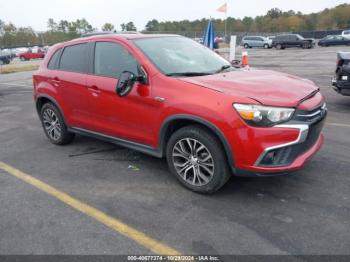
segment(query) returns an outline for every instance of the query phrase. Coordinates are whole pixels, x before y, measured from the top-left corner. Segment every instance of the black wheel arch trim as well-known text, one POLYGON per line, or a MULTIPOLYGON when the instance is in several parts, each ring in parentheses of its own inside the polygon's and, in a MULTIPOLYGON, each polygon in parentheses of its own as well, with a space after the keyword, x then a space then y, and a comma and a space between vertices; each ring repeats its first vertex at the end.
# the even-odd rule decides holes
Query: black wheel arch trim
POLYGON ((56 107, 59 111, 62 117, 64 122, 66 123, 64 124, 68 124, 66 122, 62 108, 61 108, 56 100, 52 97, 48 95, 42 94, 38 96, 35 101, 36 105, 36 109, 39 116, 40 117, 41 117, 40 115, 41 113, 39 109, 38 103, 40 99, 44 98, 48 100, 56 106, 56 107))
POLYGON ((166 132, 170 124, 175 121, 182 120, 188 120, 205 126, 210 130, 218 137, 224 148, 225 153, 231 170, 234 174, 235 172, 235 166, 234 161, 233 154, 232 150, 231 150, 228 142, 221 130, 216 126, 207 120, 200 117, 195 116, 186 114, 181 114, 177 115, 174 115, 167 118, 162 124, 160 129, 159 138, 159 146, 163 155, 165 154, 166 146, 165 142, 166 140, 166 132))

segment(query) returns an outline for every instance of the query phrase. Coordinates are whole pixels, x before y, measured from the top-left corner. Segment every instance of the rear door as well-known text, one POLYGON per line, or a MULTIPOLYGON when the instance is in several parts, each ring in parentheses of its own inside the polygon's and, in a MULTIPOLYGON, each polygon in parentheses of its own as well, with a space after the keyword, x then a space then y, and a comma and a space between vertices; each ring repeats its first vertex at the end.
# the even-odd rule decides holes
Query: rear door
POLYGON ((92 72, 88 77, 87 84, 89 92, 89 100, 91 107, 91 113, 94 120, 92 130, 96 132, 149 145, 153 143, 152 123, 156 122, 158 108, 153 105, 154 101, 151 97, 151 89, 150 85, 146 85, 136 82, 132 90, 127 96, 121 97, 116 93, 116 87, 120 74, 125 71, 129 71, 136 75, 142 74, 143 69, 140 69, 139 62, 127 47, 121 43, 112 41, 97 41, 94 46, 94 51, 92 55, 92 72))
POLYGON ((58 96, 62 101, 66 115, 69 120, 70 125, 73 127, 90 128, 92 120, 89 113, 88 100, 88 93, 86 83, 88 44, 86 43, 82 43, 64 47, 59 63, 58 69, 52 77, 52 79, 55 83, 57 87, 58 96))

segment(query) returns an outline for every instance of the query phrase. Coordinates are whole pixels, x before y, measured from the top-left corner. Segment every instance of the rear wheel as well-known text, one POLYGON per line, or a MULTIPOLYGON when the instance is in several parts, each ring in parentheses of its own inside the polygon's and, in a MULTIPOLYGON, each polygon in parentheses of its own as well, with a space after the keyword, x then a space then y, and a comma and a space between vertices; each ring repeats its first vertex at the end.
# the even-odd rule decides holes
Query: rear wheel
POLYGON ((20 59, 21 61, 25 61, 25 58, 21 56, 20 59))
POLYGON ((226 156, 219 141, 213 134, 203 127, 195 125, 182 128, 176 131, 171 137, 167 145, 166 155, 169 168, 175 177, 187 188, 195 192, 202 193, 213 193, 222 187, 227 181, 231 174, 227 162, 226 156))
POLYGON ((46 135, 52 143, 58 145, 62 145, 69 144, 74 138, 74 134, 67 131, 67 127, 64 121, 63 117, 55 105, 51 103, 47 103, 42 106, 41 112, 41 119, 43 128, 46 135))
POLYGON ((283 46, 281 44, 277 44, 276 47, 276 49, 280 49, 279 50, 283 49, 283 46))

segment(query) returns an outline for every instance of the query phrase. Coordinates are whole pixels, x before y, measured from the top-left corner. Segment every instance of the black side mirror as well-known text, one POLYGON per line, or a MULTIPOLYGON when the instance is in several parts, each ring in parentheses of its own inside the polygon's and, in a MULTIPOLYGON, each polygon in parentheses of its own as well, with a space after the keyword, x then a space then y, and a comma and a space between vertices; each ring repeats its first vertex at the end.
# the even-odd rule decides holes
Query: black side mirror
POLYGON ((231 63, 232 66, 236 68, 241 68, 241 61, 239 60, 232 60, 231 63))
POLYGON ((137 81, 138 80, 136 76, 131 72, 127 71, 123 71, 125 72, 122 72, 118 80, 117 86, 116 89, 117 94, 121 97, 128 95, 132 89, 132 88, 134 85, 135 81, 137 81))

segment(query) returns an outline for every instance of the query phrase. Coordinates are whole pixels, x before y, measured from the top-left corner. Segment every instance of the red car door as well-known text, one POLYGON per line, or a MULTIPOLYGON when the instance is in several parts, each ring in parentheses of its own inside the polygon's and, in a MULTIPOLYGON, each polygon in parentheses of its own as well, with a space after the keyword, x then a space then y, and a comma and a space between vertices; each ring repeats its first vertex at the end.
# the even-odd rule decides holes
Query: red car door
POLYGON ((114 42, 96 42, 94 56, 93 74, 88 76, 87 82, 89 93, 89 99, 93 121, 93 130, 98 132, 148 145, 156 145, 155 138, 156 134, 152 125, 158 118, 158 107, 154 104, 156 103, 151 97, 151 86, 136 82, 132 90, 127 96, 123 97, 118 96, 116 89, 118 78, 123 71, 129 71, 137 75, 139 74, 138 62, 124 45, 114 42))
POLYGON ((65 109, 66 117, 69 121, 71 127, 91 128, 91 120, 90 109, 88 105, 88 91, 86 85, 87 61, 88 44, 84 43, 85 44, 78 44, 64 47, 59 64, 59 70, 54 71, 54 75, 52 75, 53 81, 56 83, 57 91, 65 109))

